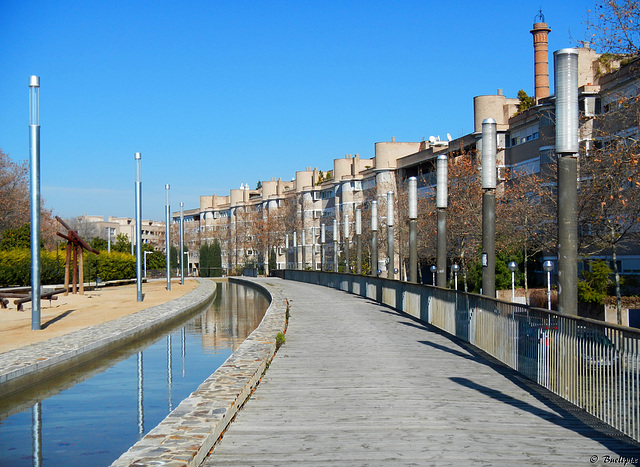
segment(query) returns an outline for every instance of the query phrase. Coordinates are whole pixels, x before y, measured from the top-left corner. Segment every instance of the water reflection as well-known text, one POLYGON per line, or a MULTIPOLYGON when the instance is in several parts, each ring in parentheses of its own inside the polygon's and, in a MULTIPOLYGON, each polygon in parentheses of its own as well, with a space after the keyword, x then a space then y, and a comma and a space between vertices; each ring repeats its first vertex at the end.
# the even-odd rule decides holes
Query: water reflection
POLYGON ((0 401, 0 465, 108 465, 146 433, 159 422, 217 368, 260 322, 268 305, 267 299, 255 290, 233 284, 222 283, 218 285, 217 297, 212 306, 197 316, 166 333, 166 344, 161 343, 163 335, 157 335, 120 350, 106 358, 84 365, 14 396, 0 401), (180 355, 173 355, 173 336, 180 339, 180 355), (180 365, 182 370, 174 374, 174 365, 180 365))

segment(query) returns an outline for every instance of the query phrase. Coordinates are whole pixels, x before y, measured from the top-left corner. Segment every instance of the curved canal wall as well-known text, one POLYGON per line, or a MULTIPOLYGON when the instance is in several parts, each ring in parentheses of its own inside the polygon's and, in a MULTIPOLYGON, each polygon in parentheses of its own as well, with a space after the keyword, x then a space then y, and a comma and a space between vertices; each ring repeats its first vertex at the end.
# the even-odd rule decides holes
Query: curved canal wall
POLYGON ((0 354, 0 397, 10 394, 65 370, 86 363, 111 351, 148 335, 208 306, 215 297, 216 285, 212 280, 199 280, 199 286, 194 290, 170 302, 139 311, 134 314, 21 348, 0 354))

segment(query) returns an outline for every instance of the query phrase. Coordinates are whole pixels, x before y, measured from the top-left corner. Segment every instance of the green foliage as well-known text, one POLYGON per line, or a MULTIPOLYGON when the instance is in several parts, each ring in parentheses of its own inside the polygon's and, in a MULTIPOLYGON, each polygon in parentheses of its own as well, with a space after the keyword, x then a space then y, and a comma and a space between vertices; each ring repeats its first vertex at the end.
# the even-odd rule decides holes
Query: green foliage
POLYGON ((285 343, 286 339, 283 333, 281 332, 279 332, 276 336, 276 350, 277 350, 285 343))
MULTIPOLYGON (((31 257, 30 250, 26 249, 15 249, 8 251, 0 251, 0 287, 15 286, 28 286, 31 282, 31 257)), ((64 280, 64 258, 62 258, 55 252, 50 252, 45 250, 41 250, 41 282, 43 285, 54 284, 61 284, 64 280)))
POLYGON ((108 249, 108 241, 105 239, 99 237, 95 237, 90 240, 89 245, 93 248, 99 251, 107 251, 108 249))
POLYGON ((518 98, 520 102, 517 107, 518 108, 518 112, 522 112, 534 106, 535 104, 535 99, 527 95, 528 94, 522 89, 518 91, 518 98))
POLYGON ((116 252, 112 251, 111 253, 103 252, 97 255, 90 253, 85 255, 84 276, 84 281, 95 281, 96 277, 100 277, 104 282, 113 280, 130 279, 136 277, 136 258, 128 253, 116 252))
MULTIPOLYGON (((12 229, 7 229, 2 232, 2 238, 0 241, 0 250, 5 250, 3 251, 18 249, 30 249, 30 223, 27 223, 18 228, 12 229)), ((44 241, 41 240, 41 248, 44 248, 44 241)))
POLYGON ((130 255, 131 249, 131 243, 128 238, 125 234, 118 234, 115 242, 111 247, 111 251, 114 252, 129 253, 130 255))
POLYGON ((178 267, 178 250, 175 246, 171 246, 170 251, 170 267, 173 269, 178 267))
POLYGON ((606 262, 601 260, 591 262, 591 271, 583 271, 584 280, 578 281, 578 298, 580 302, 603 304, 604 298, 608 297, 608 287, 612 282, 610 277, 612 272, 606 262))
POLYGON ((269 266, 269 270, 276 270, 277 268, 277 260, 276 253, 275 249, 271 248, 269 255, 269 263, 268 261, 269 266))
POLYGON ((215 240, 212 245, 205 243, 200 248, 200 255, 199 259, 200 269, 200 277, 222 277, 222 270, 221 249, 218 240, 215 240))
POLYGON ((213 277, 222 277, 223 272, 222 267, 222 263, 221 246, 217 238, 212 246, 212 255, 213 273, 213 277))

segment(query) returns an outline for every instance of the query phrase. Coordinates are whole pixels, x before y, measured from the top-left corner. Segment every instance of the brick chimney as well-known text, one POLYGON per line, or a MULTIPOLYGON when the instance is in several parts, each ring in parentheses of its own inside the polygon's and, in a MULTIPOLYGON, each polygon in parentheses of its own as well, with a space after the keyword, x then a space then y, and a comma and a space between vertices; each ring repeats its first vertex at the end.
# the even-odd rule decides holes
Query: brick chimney
POLYGON ((533 28, 530 32, 532 33, 534 46, 534 64, 535 86, 535 97, 536 103, 541 99, 549 96, 549 77, 548 54, 548 35, 551 30, 544 21, 544 17, 541 10, 535 19, 540 21, 534 23, 533 28))

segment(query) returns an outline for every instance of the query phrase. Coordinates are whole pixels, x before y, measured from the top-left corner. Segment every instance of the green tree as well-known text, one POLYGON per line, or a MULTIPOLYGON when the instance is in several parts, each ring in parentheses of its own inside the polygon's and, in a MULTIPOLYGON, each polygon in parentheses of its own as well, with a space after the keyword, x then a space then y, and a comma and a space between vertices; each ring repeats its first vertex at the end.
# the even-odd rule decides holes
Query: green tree
POLYGON ((211 248, 212 262, 213 272, 212 277, 222 277, 223 272, 222 267, 222 260, 221 247, 217 238, 213 244, 211 248))
POLYGON ((604 298, 608 297, 608 289, 612 282, 611 277, 612 271, 605 261, 598 260, 591 263, 591 271, 585 270, 583 273, 584 280, 578 281, 578 297, 579 301, 587 303, 594 303, 603 304, 604 298))
POLYGON ((518 112, 522 112, 534 106, 535 104, 535 99, 529 96, 523 89, 519 90, 517 95, 520 102, 517 107, 518 108, 518 112))
POLYGON ((178 267, 178 250, 175 246, 171 246, 170 251, 170 266, 172 269, 178 267))
POLYGON ((269 258, 269 270, 272 271, 277 269, 277 261, 276 252, 274 248, 273 247, 270 251, 269 258))
POLYGON ((129 253, 130 255, 131 249, 131 244, 128 237, 124 234, 118 234, 115 243, 111 246, 112 251, 124 253, 129 253))
POLYGON ((107 240, 99 237, 95 237, 91 239, 89 243, 91 247, 97 250, 102 251, 107 251, 108 249, 108 244, 107 240))
MULTIPOLYGON (((20 227, 13 229, 8 229, 3 232, 2 238, 0 241, 0 250, 26 249, 30 249, 30 223, 26 223, 20 227)), ((44 248, 44 242, 41 240, 41 248, 44 248)))
POLYGON ((200 246, 199 253, 200 277, 211 277, 212 259, 211 248, 209 244, 205 242, 200 246))

